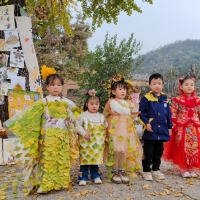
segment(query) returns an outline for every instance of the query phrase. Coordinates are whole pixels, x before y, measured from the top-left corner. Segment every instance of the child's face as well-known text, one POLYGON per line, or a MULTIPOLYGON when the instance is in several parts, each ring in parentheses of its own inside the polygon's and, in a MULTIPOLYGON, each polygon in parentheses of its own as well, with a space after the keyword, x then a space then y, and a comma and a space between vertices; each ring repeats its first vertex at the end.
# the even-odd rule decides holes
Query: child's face
POLYGON ((60 80, 59 79, 55 79, 53 82, 46 86, 46 88, 49 92, 50 95, 54 96, 58 96, 61 92, 63 88, 63 85, 62 85, 60 80))
POLYGON ((185 80, 181 86, 180 85, 180 89, 182 90, 182 92, 188 95, 190 95, 194 92, 195 88, 195 85, 193 80, 192 79, 189 79, 185 80))
POLYGON ((149 85, 149 86, 153 93, 157 94, 155 95, 160 95, 161 92, 164 86, 164 84, 162 80, 163 79, 157 78, 159 79, 152 79, 150 84, 149 85))
POLYGON ((122 87, 123 86, 118 85, 116 89, 117 90, 112 90, 112 94, 116 96, 114 97, 117 99, 125 99, 125 98, 127 94, 127 90, 122 87))
POLYGON ((87 108, 88 106, 88 111, 91 113, 95 113, 99 110, 100 104, 99 99, 97 98, 91 99, 93 98, 89 98, 88 102, 86 104, 87 108))

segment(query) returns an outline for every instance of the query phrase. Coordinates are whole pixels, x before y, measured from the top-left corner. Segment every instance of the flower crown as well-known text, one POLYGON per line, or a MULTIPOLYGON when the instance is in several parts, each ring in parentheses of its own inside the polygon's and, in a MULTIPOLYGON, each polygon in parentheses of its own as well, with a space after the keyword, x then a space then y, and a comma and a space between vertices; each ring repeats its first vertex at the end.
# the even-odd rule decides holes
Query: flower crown
POLYGON ((45 65, 44 64, 41 68, 41 75, 43 79, 46 79, 49 75, 57 73, 55 72, 57 71, 53 68, 48 67, 45 65))
POLYGON ((110 98, 111 94, 111 86, 116 82, 117 82, 121 81, 126 83, 127 88, 127 92, 126 99, 131 99, 131 94, 135 92, 138 93, 142 92, 139 90, 141 89, 139 89, 135 86, 133 84, 131 80, 126 80, 124 76, 120 74, 116 75, 110 78, 108 82, 105 84, 104 85, 104 86, 106 89, 108 93, 108 97, 110 98))

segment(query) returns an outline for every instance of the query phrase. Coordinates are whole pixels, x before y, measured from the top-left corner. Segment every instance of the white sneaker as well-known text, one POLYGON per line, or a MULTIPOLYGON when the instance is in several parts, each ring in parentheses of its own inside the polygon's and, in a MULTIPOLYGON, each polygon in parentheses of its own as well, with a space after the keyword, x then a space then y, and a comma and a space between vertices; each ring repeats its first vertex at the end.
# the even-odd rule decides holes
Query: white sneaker
POLYGON ((151 172, 142 172, 142 174, 143 178, 147 181, 153 181, 152 175, 151 172))
POLYGON ((118 184, 122 183, 122 181, 120 177, 119 173, 116 172, 116 174, 115 172, 111 179, 112 182, 118 184))
POLYGON ((161 180, 165 179, 165 177, 161 172, 160 170, 156 171, 152 171, 152 174, 156 179, 161 180))
POLYGON ((191 177, 195 178, 199 176, 193 171, 190 171, 190 173, 191 177))
POLYGON ((120 177, 122 181, 122 183, 127 184, 129 184, 130 180, 129 179, 126 175, 125 172, 121 171, 123 172, 120 172, 120 177))
POLYGON ((79 186, 86 186, 87 182, 85 180, 81 180, 80 182, 79 180, 79 186))
POLYGON ((185 178, 190 178, 191 176, 191 174, 190 173, 186 171, 187 172, 181 172, 182 177, 185 178))
POLYGON ((94 181, 95 184, 102 184, 102 182, 100 178, 95 178, 94 181))

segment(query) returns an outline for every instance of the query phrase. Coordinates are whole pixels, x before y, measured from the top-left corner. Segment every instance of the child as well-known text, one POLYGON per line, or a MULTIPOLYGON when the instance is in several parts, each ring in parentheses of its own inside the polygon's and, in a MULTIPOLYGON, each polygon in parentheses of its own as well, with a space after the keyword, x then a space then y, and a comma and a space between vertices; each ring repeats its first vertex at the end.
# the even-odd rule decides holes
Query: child
POLYGON ((139 110, 142 113, 138 116, 141 123, 144 127, 144 134, 142 138, 144 142, 143 148, 144 152, 144 156, 142 161, 143 171, 142 175, 145 180, 153 181, 152 175, 157 179, 161 180, 165 178, 163 174, 160 171, 161 158, 163 153, 163 142, 169 141, 170 137, 170 132, 172 127, 171 120, 171 114, 169 104, 166 95, 162 91, 164 84, 163 78, 161 74, 156 73, 149 76, 149 86, 151 91, 144 96, 142 98, 139 104, 139 110))
POLYGON ((180 96, 172 99, 172 103, 171 107, 173 128, 170 142, 166 144, 164 154, 164 158, 171 161, 178 166, 181 171, 181 175, 186 178, 187 177, 197 177, 197 174, 195 173, 193 168, 200 169, 200 109, 200 98, 195 95, 195 79, 189 76, 185 76, 187 77, 179 79, 179 90, 180 96))
POLYGON ((88 178, 88 172, 90 168, 90 173, 92 181, 96 184, 100 184, 102 183, 101 178, 101 176, 98 169, 98 165, 103 163, 103 155, 105 143, 105 123, 104 116, 98 112, 100 105, 100 98, 96 91, 93 89, 88 92, 86 96, 86 100, 84 106, 84 111, 78 118, 76 122, 76 125, 79 136, 80 149, 80 170, 78 180, 80 186, 84 186, 87 184, 88 178))
POLYGON ((74 118, 70 108, 75 105, 74 103, 69 100, 59 96, 62 90, 64 83, 63 79, 58 74, 52 74, 47 76, 46 81, 46 88, 49 93, 49 95, 33 104, 20 114, 10 119, 4 123, 7 129, 16 135, 20 139, 22 144, 24 144, 24 150, 28 151, 28 163, 26 163, 27 168, 24 172, 24 183, 26 194, 29 194, 30 191, 34 189, 39 193, 45 193, 52 190, 58 190, 68 187, 70 182, 70 156, 75 160, 78 156, 78 150, 75 138, 74 118))
POLYGON ((107 143, 105 154, 105 161, 107 161, 106 166, 112 168, 112 173, 109 172, 108 176, 111 181, 118 184, 122 183, 127 184, 129 183, 129 179, 126 175, 125 170, 133 172, 140 169, 140 166, 138 162, 140 160, 142 153, 142 148, 138 137, 135 131, 135 127, 132 119, 133 115, 139 114, 139 112, 133 112, 134 107, 130 100, 125 100, 126 98, 130 98, 130 93, 132 86, 130 82, 125 80, 123 76, 119 75, 112 78, 110 85, 111 86, 110 90, 111 94, 110 95, 111 99, 107 102, 103 113, 106 117, 106 121, 108 122, 107 143))

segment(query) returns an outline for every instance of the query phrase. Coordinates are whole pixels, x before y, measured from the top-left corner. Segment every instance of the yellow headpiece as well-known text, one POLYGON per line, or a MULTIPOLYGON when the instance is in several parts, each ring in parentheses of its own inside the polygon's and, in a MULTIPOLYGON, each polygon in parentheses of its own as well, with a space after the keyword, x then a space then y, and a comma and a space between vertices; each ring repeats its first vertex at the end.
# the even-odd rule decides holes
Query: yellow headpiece
POLYGON ((57 73, 55 72, 57 71, 53 68, 50 68, 45 65, 44 64, 41 68, 41 75, 43 79, 46 79, 49 75, 57 73))
POLYGON ((126 80, 124 76, 120 74, 116 75, 110 78, 108 82, 108 83, 105 84, 105 88, 106 88, 108 93, 108 97, 110 98, 111 92, 111 86, 116 82, 122 81, 126 83, 127 89, 127 94, 126 99, 131 99, 131 94, 135 92, 140 92, 140 90, 136 88, 133 84, 131 80, 126 80))

